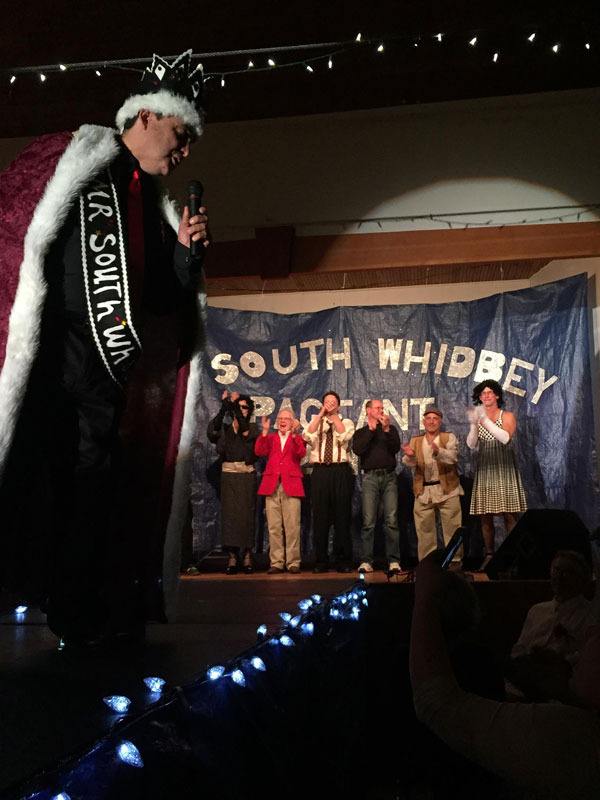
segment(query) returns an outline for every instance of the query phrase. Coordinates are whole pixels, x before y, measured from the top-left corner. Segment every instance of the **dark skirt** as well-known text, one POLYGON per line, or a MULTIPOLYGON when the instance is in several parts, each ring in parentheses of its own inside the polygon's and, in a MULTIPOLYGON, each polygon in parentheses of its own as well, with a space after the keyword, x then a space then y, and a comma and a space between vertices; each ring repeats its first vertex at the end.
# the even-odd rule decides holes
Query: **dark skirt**
POLYGON ((228 548, 253 549, 255 545, 255 521, 257 486, 257 480, 256 473, 243 473, 221 472, 221 524, 222 546, 228 548))

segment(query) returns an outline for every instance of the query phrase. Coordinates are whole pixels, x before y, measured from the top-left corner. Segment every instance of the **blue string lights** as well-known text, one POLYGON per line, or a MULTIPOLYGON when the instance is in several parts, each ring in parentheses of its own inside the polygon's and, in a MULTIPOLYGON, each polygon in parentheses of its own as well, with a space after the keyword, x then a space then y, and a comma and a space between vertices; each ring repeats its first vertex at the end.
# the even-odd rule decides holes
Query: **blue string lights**
MULTIPOLYGON (((279 675, 285 683, 290 670, 305 669, 306 665, 322 658, 322 649, 340 636, 347 638, 367 605, 366 587, 359 582, 326 602, 318 593, 297 603, 300 613, 294 616, 284 611, 279 616, 281 621, 275 634, 269 637, 267 624, 260 624, 258 641, 253 647, 230 661, 208 667, 204 675, 186 687, 174 689, 169 696, 146 708, 134 718, 128 714, 133 704, 125 695, 109 695, 102 700, 110 710, 119 715, 128 715, 115 729, 82 757, 52 774, 52 787, 40 790, 39 779, 34 791, 23 795, 32 800, 70 800, 74 797, 89 796, 97 800, 121 797, 120 781, 127 780, 121 767, 134 768, 130 775, 141 773, 163 749, 162 741, 155 733, 164 729, 163 722, 166 714, 176 718, 178 713, 195 714, 206 706, 222 709, 240 703, 244 709, 248 692, 260 702, 271 697, 270 682, 279 675), (143 731, 153 730, 151 737, 143 731), (101 775, 100 784, 94 776, 101 775)), ((161 694, 166 684, 162 677, 150 676, 142 679, 145 687, 152 694, 161 694)))

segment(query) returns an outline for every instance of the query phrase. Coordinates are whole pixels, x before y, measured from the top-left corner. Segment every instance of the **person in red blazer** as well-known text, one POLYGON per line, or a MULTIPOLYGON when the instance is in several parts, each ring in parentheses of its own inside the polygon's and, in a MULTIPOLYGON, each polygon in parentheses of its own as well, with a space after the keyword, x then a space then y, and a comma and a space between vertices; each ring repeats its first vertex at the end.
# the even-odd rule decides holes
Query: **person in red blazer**
POLYGON ((299 433, 300 424, 289 409, 282 409, 276 419, 278 431, 270 434, 270 418, 262 417, 262 432, 255 442, 255 453, 260 457, 267 457, 267 463, 258 492, 266 497, 266 510, 269 535, 270 563, 269 574, 283 573, 286 566, 289 573, 300 574, 301 553, 300 546, 301 499, 304 492, 300 463, 306 452, 306 445, 299 433))

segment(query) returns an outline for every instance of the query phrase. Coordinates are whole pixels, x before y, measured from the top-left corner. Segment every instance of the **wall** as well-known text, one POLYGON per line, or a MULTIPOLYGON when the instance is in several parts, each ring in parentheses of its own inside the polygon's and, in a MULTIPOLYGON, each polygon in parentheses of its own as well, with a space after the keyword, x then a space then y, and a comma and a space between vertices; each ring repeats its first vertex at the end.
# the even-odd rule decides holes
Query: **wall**
MULTIPOLYGON (((600 200, 600 166, 597 144, 600 138, 600 89, 428 105, 364 112, 210 125, 195 154, 171 179, 175 190, 183 192, 187 178, 197 176, 204 181, 214 234, 219 238, 248 238, 254 226, 294 224, 299 235, 359 231, 350 220, 362 220, 360 232, 449 226, 441 222, 413 218, 423 215, 447 214, 462 222, 495 220, 506 223, 575 214, 564 221, 576 221, 578 212, 564 206, 583 206, 600 200), (408 219, 377 223, 364 220, 400 216, 408 219), (467 212, 478 212, 464 217, 456 216, 467 212)), ((594 213, 580 219, 594 219, 594 213)))
MULTIPOLYGON (((188 160, 167 180, 175 195, 183 197, 188 179, 198 177, 204 182, 214 238, 248 238, 255 226, 294 224, 298 234, 367 232, 435 227, 448 228, 446 223, 429 219, 429 215, 444 215, 461 223, 531 221, 564 215, 565 221, 574 221, 583 208, 600 200, 600 166, 597 143, 600 139, 600 88, 515 97, 495 98, 358 112, 209 125, 188 160)), ((29 139, 0 140, 0 169, 7 165, 29 139)), ((596 211, 580 215, 581 219, 596 219, 596 211)))

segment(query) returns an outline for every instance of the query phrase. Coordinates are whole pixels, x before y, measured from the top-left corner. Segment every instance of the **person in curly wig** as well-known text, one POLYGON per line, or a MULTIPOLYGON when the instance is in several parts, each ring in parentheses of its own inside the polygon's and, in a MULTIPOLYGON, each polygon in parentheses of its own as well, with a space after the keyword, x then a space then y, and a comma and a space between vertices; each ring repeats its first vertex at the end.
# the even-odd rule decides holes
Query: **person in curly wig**
POLYGON ((474 408, 467 411, 470 427, 466 442, 470 448, 479 450, 471 500, 470 513, 481 517, 481 522, 485 551, 484 565, 494 555, 494 515, 503 515, 507 533, 512 530, 520 514, 527 509, 526 497, 512 444, 512 440, 516 432, 517 424, 514 414, 503 409, 503 390, 498 382, 488 379, 475 386, 472 397, 474 408))
POLYGON ((228 554, 227 574, 236 574, 240 568, 246 573, 254 572, 252 553, 255 542, 255 522, 257 481, 255 465, 257 458, 254 451, 255 442, 260 432, 256 424, 250 421, 254 411, 254 403, 250 396, 224 390, 222 397, 222 405, 217 415, 209 423, 207 434, 209 440, 214 444, 221 459, 221 523, 222 547, 228 554))

